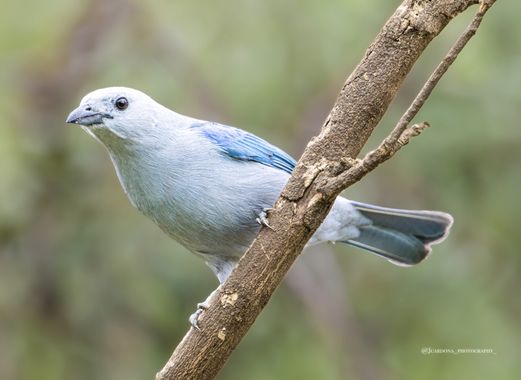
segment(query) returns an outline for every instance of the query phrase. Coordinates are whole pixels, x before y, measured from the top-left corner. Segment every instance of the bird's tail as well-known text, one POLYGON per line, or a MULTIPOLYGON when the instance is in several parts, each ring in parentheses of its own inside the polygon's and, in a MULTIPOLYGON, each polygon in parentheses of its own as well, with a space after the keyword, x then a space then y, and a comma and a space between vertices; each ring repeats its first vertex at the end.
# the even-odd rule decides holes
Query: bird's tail
POLYGON ((368 250, 387 259, 396 265, 409 266, 419 263, 427 257, 431 250, 431 245, 436 244, 445 239, 453 222, 452 216, 446 213, 433 211, 419 211, 385 208, 357 202, 350 202, 356 209, 373 223, 359 227, 360 235, 356 238, 344 242, 351 245, 368 250))

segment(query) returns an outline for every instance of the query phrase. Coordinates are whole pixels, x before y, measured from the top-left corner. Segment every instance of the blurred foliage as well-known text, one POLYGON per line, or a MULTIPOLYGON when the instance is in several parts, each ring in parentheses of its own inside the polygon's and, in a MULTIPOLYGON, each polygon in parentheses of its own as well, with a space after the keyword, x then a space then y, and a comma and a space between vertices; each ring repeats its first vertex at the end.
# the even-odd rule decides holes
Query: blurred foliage
MULTIPOLYGON (((132 208, 122 192, 104 149, 78 128, 65 125, 64 118, 86 92, 102 86, 121 85, 139 88, 178 112, 235 125, 254 132, 298 156, 326 116, 339 88, 398 1, 211 1, 139 2, 134 0, 29 2, 3 2, 0 23, 0 379, 151 379, 188 328, 187 317, 218 283, 207 268, 132 208)), ((521 58, 521 3, 498 1, 475 38, 446 75, 418 118, 432 122, 432 127, 389 162, 348 191, 349 198, 390 206, 447 210, 456 217, 453 232, 426 263, 411 269, 399 268, 348 247, 335 247, 336 255, 316 252, 303 255, 290 275, 290 284, 280 289, 220 375, 220 379, 393 379, 514 378, 521 373, 520 352, 520 245, 521 205, 517 191, 521 183, 520 154, 521 58), (492 348, 496 354, 481 355, 420 354, 421 348, 492 348)), ((399 117, 429 73, 471 17, 471 10, 451 24, 421 59, 367 147, 374 146, 399 117)))

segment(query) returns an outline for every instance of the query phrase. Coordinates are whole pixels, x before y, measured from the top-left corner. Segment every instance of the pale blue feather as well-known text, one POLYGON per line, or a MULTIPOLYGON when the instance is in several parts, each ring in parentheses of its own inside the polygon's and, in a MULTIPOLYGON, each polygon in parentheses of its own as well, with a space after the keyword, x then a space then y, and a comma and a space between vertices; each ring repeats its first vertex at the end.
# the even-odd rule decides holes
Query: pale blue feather
POLYGON ((274 168, 279 169, 291 174, 297 162, 289 155, 282 150, 271 144, 259 137, 240 129, 212 122, 202 122, 191 125, 193 129, 198 131, 204 136, 220 148, 222 152, 233 159, 251 161, 257 162, 274 168))

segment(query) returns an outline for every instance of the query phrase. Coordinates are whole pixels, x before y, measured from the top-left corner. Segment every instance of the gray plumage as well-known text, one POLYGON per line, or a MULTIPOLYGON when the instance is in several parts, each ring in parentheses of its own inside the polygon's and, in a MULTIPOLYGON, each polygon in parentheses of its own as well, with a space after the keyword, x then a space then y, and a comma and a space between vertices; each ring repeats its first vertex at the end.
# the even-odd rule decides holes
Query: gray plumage
MULTIPOLYGON (((167 109, 139 91, 127 88, 113 87, 94 91, 83 98, 79 107, 69 115, 67 122, 78 124, 107 148, 122 186, 134 206, 153 221, 165 232, 195 254, 203 258, 222 284, 255 237, 260 227, 256 220, 262 210, 272 206, 288 179, 296 163, 289 155, 258 137, 242 130, 184 116, 167 109)), ((383 208, 351 201, 339 196, 328 216, 307 245, 331 241, 343 242, 366 249, 400 265, 413 265, 423 260, 430 251, 430 246, 444 239, 452 223, 451 215, 445 213, 429 211, 413 211, 383 208)))

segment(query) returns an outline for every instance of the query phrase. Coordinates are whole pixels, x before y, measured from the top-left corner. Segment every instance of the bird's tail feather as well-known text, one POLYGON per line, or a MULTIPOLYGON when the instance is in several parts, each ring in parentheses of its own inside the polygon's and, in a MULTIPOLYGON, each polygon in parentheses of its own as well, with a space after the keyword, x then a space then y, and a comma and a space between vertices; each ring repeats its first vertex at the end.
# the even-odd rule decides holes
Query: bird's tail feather
POLYGON ((362 248, 384 257, 395 264, 405 266, 417 264, 426 258, 431 250, 431 245, 441 242, 447 236, 453 221, 452 216, 446 213, 433 211, 417 211, 386 208, 357 202, 351 202, 356 209, 373 223, 359 227, 360 235, 356 238, 344 242, 362 248))

